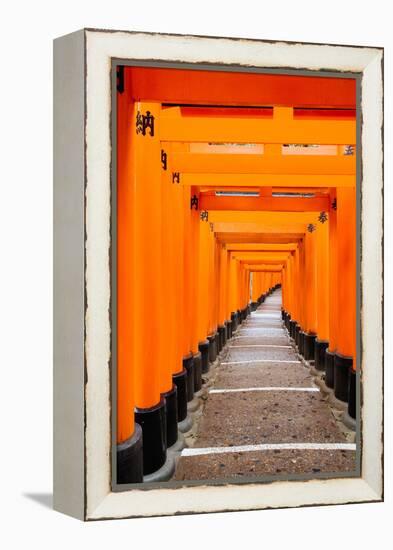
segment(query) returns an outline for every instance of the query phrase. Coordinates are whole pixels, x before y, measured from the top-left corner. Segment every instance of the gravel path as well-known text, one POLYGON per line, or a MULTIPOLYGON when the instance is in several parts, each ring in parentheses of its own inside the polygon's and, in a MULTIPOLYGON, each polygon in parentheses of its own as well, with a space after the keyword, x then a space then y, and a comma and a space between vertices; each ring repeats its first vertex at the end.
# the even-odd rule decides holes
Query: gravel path
POLYGON ((281 290, 273 293, 240 327, 220 356, 213 380, 206 390, 203 410, 198 423, 196 432, 187 441, 192 450, 184 449, 177 463, 174 480, 198 480, 299 473, 312 475, 321 472, 349 472, 355 470, 355 450, 348 450, 348 441, 339 428, 330 407, 316 386, 308 369, 299 361, 281 321, 281 290), (309 444, 316 444, 322 448, 311 449, 309 444), (187 456, 189 452, 199 453, 194 456, 187 456))

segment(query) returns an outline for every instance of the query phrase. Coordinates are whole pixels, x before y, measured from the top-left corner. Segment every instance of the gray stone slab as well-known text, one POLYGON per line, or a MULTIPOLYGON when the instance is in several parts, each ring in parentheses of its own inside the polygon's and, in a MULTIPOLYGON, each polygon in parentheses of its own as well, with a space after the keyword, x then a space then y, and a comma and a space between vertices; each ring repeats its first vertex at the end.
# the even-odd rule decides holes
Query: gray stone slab
POLYGON ((288 338, 283 335, 281 336, 247 336, 246 333, 241 333, 232 340, 231 345, 233 346, 256 345, 278 345, 289 346, 288 338))
POLYGON ((337 426, 333 415, 319 392, 247 392, 216 394, 210 394, 206 402, 203 416, 200 421, 198 434, 194 447, 208 447, 238 445, 249 445, 265 443, 294 443, 315 442, 319 443, 340 442, 346 442, 345 438, 337 426))
POLYGON ((278 450, 272 451, 247 452, 198 456, 180 457, 174 479, 179 480, 187 480, 235 478, 271 475, 296 474, 305 474, 312 475, 321 472, 329 473, 342 472, 355 472, 355 452, 343 450, 278 450))
POLYGON ((237 347, 230 347, 228 352, 227 361, 246 361, 262 359, 263 360, 270 360, 273 362, 278 360, 293 361, 298 361, 297 357, 293 349, 289 348, 271 348, 273 347, 263 348, 247 347, 243 348, 237 347))
POLYGON ((280 322, 275 320, 271 320, 259 318, 258 320, 254 319, 247 321, 241 325, 242 327, 253 328, 283 328, 282 322, 280 322))
MULTIPOLYGON (((207 393, 206 400, 193 436, 188 442, 193 448, 203 448, 282 443, 345 443, 349 440, 342 426, 337 420, 327 402, 326 393, 318 391, 291 391, 284 388, 316 388, 311 371, 300 360, 293 347, 289 347, 289 338, 281 319, 281 297, 274 294, 252 315, 239 328, 234 339, 226 346, 207 389, 282 388, 281 390, 207 393)), ((355 470, 355 452, 344 450, 294 450, 244 451, 179 457, 174 480, 213 479, 299 473, 309 475, 320 472, 350 472, 355 470)))
POLYGON ((313 387, 313 378, 308 371, 303 365, 274 363, 270 364, 259 363, 254 365, 235 366, 223 366, 220 370, 214 385, 215 388, 224 388, 228 389, 250 387, 277 387, 281 386, 294 387, 313 387))

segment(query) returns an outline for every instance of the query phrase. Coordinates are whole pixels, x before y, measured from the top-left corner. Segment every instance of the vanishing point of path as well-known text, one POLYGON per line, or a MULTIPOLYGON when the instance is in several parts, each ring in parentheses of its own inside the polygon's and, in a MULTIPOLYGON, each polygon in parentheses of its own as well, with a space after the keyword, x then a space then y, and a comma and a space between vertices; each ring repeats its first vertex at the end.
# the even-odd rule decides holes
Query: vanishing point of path
POLYGON ((355 446, 347 440, 337 423, 332 410, 317 386, 313 382, 309 369, 299 360, 281 320, 281 290, 277 290, 254 312, 243 323, 220 355, 217 365, 213 368, 205 387, 203 399, 204 405, 200 409, 194 429, 186 438, 188 448, 182 449, 173 480, 196 480, 300 473, 309 474, 320 472, 347 472, 355 470, 355 446))

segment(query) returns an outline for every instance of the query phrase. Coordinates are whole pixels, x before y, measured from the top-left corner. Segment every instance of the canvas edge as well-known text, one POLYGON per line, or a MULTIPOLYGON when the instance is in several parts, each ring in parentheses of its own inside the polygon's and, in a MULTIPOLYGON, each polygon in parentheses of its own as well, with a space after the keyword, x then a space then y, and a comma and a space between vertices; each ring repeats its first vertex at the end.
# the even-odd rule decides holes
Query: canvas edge
POLYGON ((53 314, 53 506, 55 510, 80 519, 85 519, 85 458, 84 407, 84 358, 85 258, 84 214, 85 169, 85 32, 81 30, 53 41, 53 126, 54 141, 53 150, 53 255, 54 259, 53 314))

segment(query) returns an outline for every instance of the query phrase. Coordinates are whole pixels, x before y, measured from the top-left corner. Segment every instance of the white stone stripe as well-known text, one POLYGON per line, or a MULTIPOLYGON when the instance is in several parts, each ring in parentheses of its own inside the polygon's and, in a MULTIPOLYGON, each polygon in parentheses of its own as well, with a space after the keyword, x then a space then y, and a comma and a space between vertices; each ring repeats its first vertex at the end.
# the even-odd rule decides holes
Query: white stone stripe
POLYGON ((243 338, 247 337, 256 338, 262 337, 279 338, 285 338, 288 342, 288 336, 286 332, 282 329, 275 329, 275 331, 269 331, 247 328, 236 332, 234 336, 235 338, 239 338, 239 337, 243 338))
POLYGON ((229 345, 228 348, 234 348, 238 349, 245 348, 290 348, 292 349, 292 346, 286 345, 279 345, 259 344, 245 344, 241 345, 229 345))
POLYGON ((222 362, 221 365, 233 365, 255 363, 289 363, 298 364, 302 362, 298 360, 284 360, 264 359, 260 359, 258 360, 250 360, 238 361, 226 362, 222 362))
POLYGON ((242 325, 242 332, 245 330, 252 330, 260 332, 265 332, 268 330, 272 330, 276 331, 285 332, 285 329, 284 329, 280 327, 265 327, 260 325, 256 327, 251 326, 253 325, 249 325, 245 324, 247 325, 242 325))
POLYGON ((321 390, 317 387, 251 387, 247 388, 243 388, 223 389, 212 389, 208 391, 212 394, 215 393, 228 393, 243 392, 276 391, 286 391, 309 392, 318 392, 321 390))
MULTIPOLYGON (((260 336, 248 335, 243 335, 245 336, 240 335, 236 335, 234 338, 234 340, 242 338, 260 338, 264 336, 258 335, 260 336)), ((287 341, 287 337, 283 335, 281 338, 285 338, 286 342, 287 341)), ((291 347, 289 346, 288 346, 286 347, 291 347)))
POLYGON ((277 450, 341 450, 356 451, 356 444, 350 443, 281 443, 277 444, 267 444, 247 445, 243 445, 227 447, 189 448, 182 449, 181 456, 192 456, 216 454, 242 452, 264 451, 277 450))

